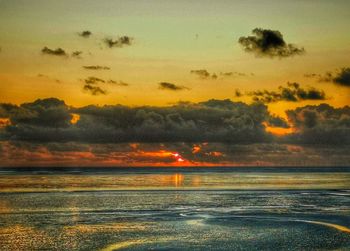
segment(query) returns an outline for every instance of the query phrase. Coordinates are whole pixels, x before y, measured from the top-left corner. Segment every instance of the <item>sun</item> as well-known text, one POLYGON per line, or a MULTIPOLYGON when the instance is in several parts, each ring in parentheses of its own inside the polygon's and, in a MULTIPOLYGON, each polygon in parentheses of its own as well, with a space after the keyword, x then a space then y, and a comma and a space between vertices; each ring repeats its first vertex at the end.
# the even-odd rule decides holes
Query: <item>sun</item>
POLYGON ((177 162, 183 162, 186 160, 178 153, 172 153, 172 154, 175 158, 177 162))

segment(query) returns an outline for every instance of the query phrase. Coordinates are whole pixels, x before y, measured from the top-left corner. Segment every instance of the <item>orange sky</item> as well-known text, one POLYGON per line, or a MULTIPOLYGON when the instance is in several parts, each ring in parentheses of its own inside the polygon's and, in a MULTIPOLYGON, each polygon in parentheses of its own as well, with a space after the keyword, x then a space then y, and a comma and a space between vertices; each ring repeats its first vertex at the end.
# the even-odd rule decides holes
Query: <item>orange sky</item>
MULTIPOLYGON (((37 0, 25 5, 22 0, 0 1, 0 102, 19 105, 53 97, 63 101, 69 107, 70 129, 77 130, 83 125, 88 127, 91 114, 85 115, 74 110, 85 106, 94 105, 101 107, 120 104, 126 107, 169 107, 182 102, 197 104, 213 99, 255 104, 258 99, 267 106, 270 120, 273 116, 284 119, 283 125, 272 125, 267 118, 263 121, 245 118, 253 114, 241 114, 237 122, 225 117, 224 122, 239 131, 240 123, 263 131, 273 142, 298 144, 305 141, 309 144, 325 144, 315 139, 319 131, 321 136, 330 132, 329 140, 334 138, 332 132, 346 132, 338 141, 347 143, 346 119, 349 114, 345 106, 350 105, 349 75, 350 71, 350 35, 348 31, 350 2, 339 0, 331 1, 321 0, 316 4, 309 1, 288 2, 266 1, 200 1, 137 1, 74 1, 64 0, 56 2, 37 0), (311 105, 319 107, 323 103, 329 104, 340 123, 333 122, 333 115, 314 108, 315 117, 306 117, 309 107, 299 112, 296 108, 311 105), (308 126, 317 127, 310 135, 308 126), (284 136, 301 134, 292 139, 284 136)), ((200 160, 196 157, 201 151, 203 142, 186 142, 193 144, 184 155, 181 150, 163 149, 141 150, 136 147, 124 155, 98 157, 90 151, 52 152, 43 144, 32 154, 27 146, 20 149, 12 142, 23 138, 15 133, 34 124, 14 114, 1 115, 4 110, 0 106, 0 141, 6 161, 10 164, 15 148, 23 154, 25 161, 20 165, 32 162, 38 164, 56 163, 60 161, 67 166, 79 159, 107 165, 122 165, 129 158, 129 165, 211 165, 216 163, 234 165, 253 163, 280 163, 259 158, 259 154, 242 162, 230 159, 232 154, 214 148, 203 152, 200 160)), ((173 122, 190 127, 193 120, 175 117, 173 122)), ((151 113, 146 112, 143 118, 148 126, 156 120, 151 113)), ((92 118, 108 127, 110 118, 103 119, 103 115, 92 118)), ((165 120, 174 114, 160 115, 165 120)), ((31 139, 29 145, 41 140, 31 139)), ((87 139, 79 139, 84 143, 89 144, 87 139)))

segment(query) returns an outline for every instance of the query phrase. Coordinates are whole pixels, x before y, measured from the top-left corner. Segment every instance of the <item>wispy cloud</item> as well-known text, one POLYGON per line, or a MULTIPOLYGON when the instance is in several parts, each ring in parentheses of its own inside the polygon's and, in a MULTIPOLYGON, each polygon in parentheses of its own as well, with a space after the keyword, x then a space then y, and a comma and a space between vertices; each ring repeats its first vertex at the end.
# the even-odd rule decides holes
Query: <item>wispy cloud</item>
POLYGON ((102 79, 97 77, 91 76, 85 79, 84 80, 85 83, 88 84, 94 84, 101 83, 105 83, 105 80, 102 79))
POLYGON ((73 51, 71 55, 71 56, 76 58, 81 59, 81 56, 83 52, 81 51, 73 51))
POLYGON ((62 57, 68 56, 68 55, 65 50, 61 49, 63 48, 51 49, 47 47, 44 47, 41 51, 43 54, 57 56, 64 56, 62 57))
MULTIPOLYGON (((42 54, 47 55, 63 57, 69 57, 69 53, 65 51, 65 50, 61 48, 51 49, 45 46, 42 50, 41 49, 42 54)), ((81 51, 74 51, 71 53, 71 57, 77 58, 80 59, 83 52, 81 51)))
POLYGON ((86 84, 83 86, 83 90, 89 92, 90 94, 95 96, 100 95, 105 95, 107 94, 106 90, 105 90, 98 86, 95 86, 90 84, 86 84))
POLYGON ((133 38, 128 36, 121 36, 116 39, 106 38, 104 40, 105 44, 110 48, 116 47, 121 48, 125 46, 129 46, 132 45, 133 38))
MULTIPOLYGON (((204 69, 201 69, 197 70, 191 70, 190 73, 196 75, 201 79, 206 80, 215 80, 220 78, 237 77, 237 76, 240 77, 248 76, 248 74, 240 72, 235 71, 229 72, 224 72, 214 73, 216 72, 210 73, 208 70, 204 69)), ((253 76, 254 74, 250 73, 249 76, 253 76)))
POLYGON ((166 82, 162 82, 160 83, 159 84, 159 89, 175 91, 185 90, 189 90, 189 88, 184 86, 177 85, 172 83, 166 82))
POLYGON ((122 81, 108 80, 107 83, 120 86, 129 86, 129 84, 125 82, 122 81))
POLYGON ((190 73, 193 74, 197 75, 199 78, 204 79, 217 79, 217 76, 214 72, 213 74, 209 73, 206 69, 200 69, 198 70, 191 70, 190 73))
POLYGON ((84 69, 89 70, 110 70, 110 67, 97 65, 91 65, 89 66, 83 66, 84 69))
POLYGON ((41 78, 53 81, 57 83, 61 83, 62 82, 58 79, 55 79, 48 76, 44 74, 38 74, 37 77, 40 78, 41 78))

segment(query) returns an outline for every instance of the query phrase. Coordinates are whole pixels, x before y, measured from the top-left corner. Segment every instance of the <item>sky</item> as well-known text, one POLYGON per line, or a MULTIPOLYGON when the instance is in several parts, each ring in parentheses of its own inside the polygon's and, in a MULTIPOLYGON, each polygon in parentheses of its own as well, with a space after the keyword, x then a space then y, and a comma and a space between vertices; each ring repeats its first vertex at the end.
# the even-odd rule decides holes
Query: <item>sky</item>
POLYGON ((191 1, 176 1, 60 0, 0 0, 0 133, 0 166, 156 166, 171 165, 178 166, 297 165, 348 165, 350 161, 350 35, 348 31, 350 2, 345 0, 249 1, 191 1))

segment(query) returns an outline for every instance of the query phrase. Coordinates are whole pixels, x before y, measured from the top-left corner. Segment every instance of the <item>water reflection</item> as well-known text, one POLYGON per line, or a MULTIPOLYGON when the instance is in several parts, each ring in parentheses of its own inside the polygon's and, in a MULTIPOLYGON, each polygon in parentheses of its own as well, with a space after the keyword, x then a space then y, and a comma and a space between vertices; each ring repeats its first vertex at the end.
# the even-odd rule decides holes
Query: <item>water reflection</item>
MULTIPOLYGON (((242 173, 233 172, 217 173, 186 172, 166 173, 159 173, 150 172, 141 174, 135 173, 90 174, 84 174, 74 175, 70 174, 40 175, 0 175, 0 192, 39 191, 54 191, 61 190, 68 191, 91 190, 117 190, 160 189, 317 189, 321 188, 334 189, 347 189, 350 182, 350 172, 338 173, 242 173)), ((4 206, 0 204, 0 208, 4 206)))
MULTIPOLYGON (((39 193, 0 193, 0 199, 3 211, 0 211, 0 250, 116 250, 120 249, 141 250, 202 250, 208 247, 220 247, 220 250, 285 250, 292 247, 298 250, 346 250, 350 249, 349 219, 350 191, 335 192, 331 190, 303 191, 180 191, 148 191, 133 191, 53 192, 39 193)), ((187 179, 175 174, 167 176, 165 182, 171 182, 174 187, 187 179)))

